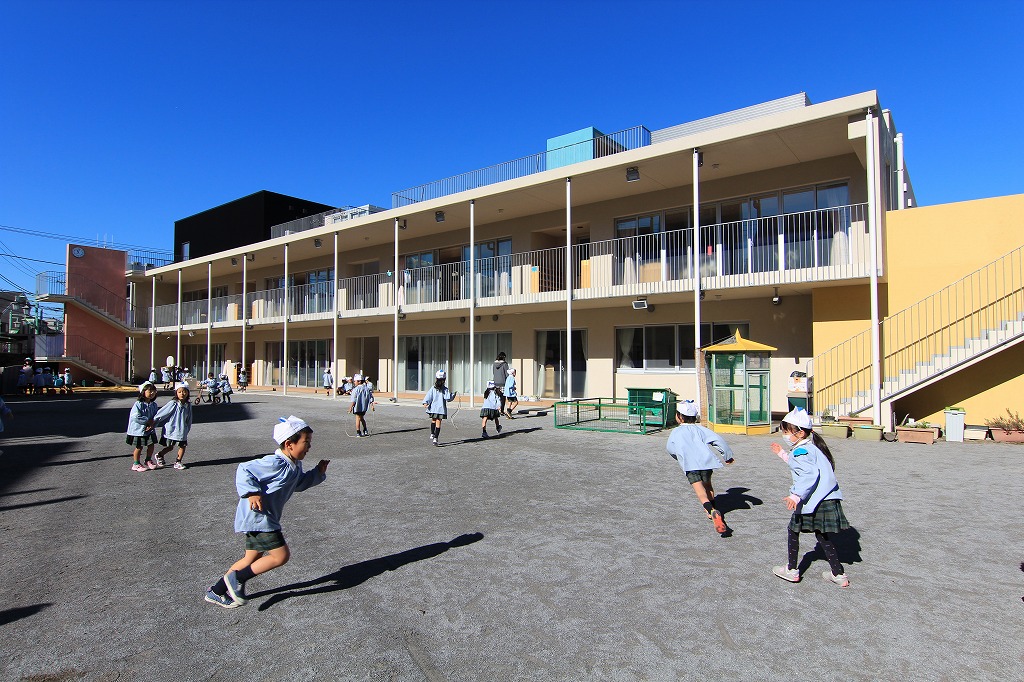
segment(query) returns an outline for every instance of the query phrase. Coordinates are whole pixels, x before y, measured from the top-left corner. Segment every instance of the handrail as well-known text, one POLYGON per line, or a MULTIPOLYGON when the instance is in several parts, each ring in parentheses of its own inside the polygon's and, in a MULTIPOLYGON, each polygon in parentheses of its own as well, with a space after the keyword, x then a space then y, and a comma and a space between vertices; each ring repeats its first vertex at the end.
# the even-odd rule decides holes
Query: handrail
POLYGON ((129 308, 127 295, 111 291, 102 285, 84 276, 76 276, 72 281, 75 285, 69 286, 65 271, 45 271, 37 274, 36 286, 37 296, 64 296, 76 299, 106 314, 126 327, 133 327, 128 314, 129 308))

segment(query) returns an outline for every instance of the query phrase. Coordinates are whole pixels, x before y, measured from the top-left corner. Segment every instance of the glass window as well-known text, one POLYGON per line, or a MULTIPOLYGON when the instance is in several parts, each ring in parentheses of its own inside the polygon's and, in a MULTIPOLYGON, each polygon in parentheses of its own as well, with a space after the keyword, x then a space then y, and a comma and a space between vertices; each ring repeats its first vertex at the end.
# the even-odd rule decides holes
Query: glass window
POLYGON ((616 329, 616 367, 623 369, 639 369, 644 367, 644 356, 643 327, 629 327, 616 329))
POLYGON ((644 367, 648 369, 665 369, 677 367, 675 328, 671 326, 660 326, 658 327, 647 327, 644 331, 644 367))
POLYGON ((849 205, 849 195, 848 184, 844 182, 821 186, 817 188, 817 208, 831 208, 849 205))
POLYGON ((815 206, 815 192, 813 188, 805 188, 801 189, 788 190, 783 193, 783 207, 784 213, 794 213, 814 210, 815 206))

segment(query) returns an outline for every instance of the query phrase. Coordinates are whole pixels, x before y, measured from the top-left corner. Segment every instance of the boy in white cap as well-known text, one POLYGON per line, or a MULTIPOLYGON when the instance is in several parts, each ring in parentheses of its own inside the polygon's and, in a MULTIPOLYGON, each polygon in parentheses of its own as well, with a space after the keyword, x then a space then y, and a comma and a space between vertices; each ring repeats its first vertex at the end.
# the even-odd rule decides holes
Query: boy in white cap
POLYGON ((290 552, 282 533, 280 521, 284 505, 295 491, 303 491, 324 481, 329 460, 321 460, 313 470, 304 473, 301 463, 311 447, 312 429, 301 418, 290 416, 282 419, 275 426, 273 435, 280 448, 273 454, 240 464, 235 477, 236 488, 240 499, 235 514, 235 533, 245 533, 245 555, 231 566, 227 574, 205 592, 205 601, 227 608, 234 608, 247 602, 244 585, 249 579, 283 565, 290 559, 290 552))
POLYGON ((813 532, 831 568, 822 573, 824 579, 842 588, 848 587, 850 582, 839 559, 837 550, 829 535, 850 528, 841 503, 843 496, 834 473, 834 459, 827 445, 818 434, 813 432, 810 417, 804 409, 796 408, 783 418, 779 431, 791 450, 787 450, 778 443, 771 443, 772 451, 790 466, 793 483, 789 495, 783 499, 788 509, 794 512, 788 527, 788 562, 786 566, 774 566, 774 575, 794 584, 802 579, 799 570, 799 534, 813 532))
POLYGON ((714 504, 714 490, 711 482, 712 470, 723 467, 720 457, 724 458, 726 464, 732 464, 734 460, 733 453, 725 441, 716 433, 698 423, 699 409, 695 402, 689 400, 677 403, 677 412, 676 419, 679 426, 673 429, 666 445, 667 452, 676 460, 685 473, 699 501, 719 534, 723 534, 729 531, 723 516, 714 504))
POLYGON ((334 378, 331 372, 330 368, 325 368, 322 378, 322 384, 323 388, 329 395, 333 392, 334 382, 334 378))
POLYGON ((368 431, 365 419, 365 415, 368 410, 375 410, 375 405, 372 392, 368 386, 363 383, 363 376, 360 374, 355 374, 353 378, 355 385, 351 392, 351 401, 349 413, 355 415, 356 423, 356 437, 368 437, 368 431))
POLYGON ((426 407, 426 411, 431 422, 431 441, 434 445, 439 447, 439 438, 441 426, 441 421, 447 419, 447 402, 455 399, 457 393, 451 392, 446 385, 446 371, 438 370, 435 375, 435 382, 425 395, 422 404, 426 407))

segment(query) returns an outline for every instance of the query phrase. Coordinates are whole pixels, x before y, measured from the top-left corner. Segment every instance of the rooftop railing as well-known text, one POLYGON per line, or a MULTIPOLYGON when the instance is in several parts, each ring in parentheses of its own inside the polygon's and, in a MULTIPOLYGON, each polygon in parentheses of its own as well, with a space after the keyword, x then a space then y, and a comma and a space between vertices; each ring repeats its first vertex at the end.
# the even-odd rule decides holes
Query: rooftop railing
POLYGON ((392 194, 392 208, 396 208, 538 173, 551 169, 650 145, 651 141, 650 131, 641 125, 625 130, 472 171, 397 192, 392 194))
POLYGON ((131 250, 126 253, 126 272, 138 272, 157 267, 168 265, 174 262, 172 253, 163 251, 147 250, 131 250))
POLYGON ((349 220, 386 210, 380 207, 371 205, 366 205, 358 207, 347 207, 331 209, 324 212, 286 222, 272 227, 270 238, 275 238, 325 226, 335 223, 349 220))

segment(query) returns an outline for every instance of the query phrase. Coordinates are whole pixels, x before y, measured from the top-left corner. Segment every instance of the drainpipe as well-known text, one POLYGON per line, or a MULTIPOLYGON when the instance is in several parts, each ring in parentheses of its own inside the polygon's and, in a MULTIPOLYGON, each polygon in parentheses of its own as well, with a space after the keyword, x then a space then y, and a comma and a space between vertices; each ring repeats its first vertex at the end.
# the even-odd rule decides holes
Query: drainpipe
POLYGON ((392 381, 393 400, 397 403, 398 367, 399 340, 398 329, 398 284, 399 244, 399 218, 394 218, 394 262, 393 271, 392 294, 394 301, 393 338, 392 381))
POLYGON ((284 276, 283 285, 284 289, 283 302, 283 312, 284 316, 283 329, 283 342, 281 363, 282 365, 282 374, 281 378, 282 386, 282 394, 287 396, 287 373, 289 368, 288 361, 288 331, 289 309, 289 287, 288 246, 287 242, 284 246, 284 276))
POLYGON ((900 210, 907 208, 906 199, 905 171, 904 162, 904 142, 902 133, 897 133, 896 138, 897 166, 897 184, 898 207, 900 210))
POLYGON ((573 395, 572 388, 572 289, 572 269, 571 234, 572 230, 571 215, 571 177, 566 177, 566 252, 565 259, 566 315, 567 322, 566 345, 566 399, 571 400, 573 395))
POLYGON ((338 243, 339 235, 337 231, 333 235, 334 246, 333 269, 333 308, 332 325, 333 337, 332 356, 330 360, 330 365, 334 374, 335 389, 331 391, 331 399, 336 400, 338 396, 338 390, 340 379, 338 375, 337 359, 338 357, 338 313, 339 309, 338 294, 338 271, 339 267, 338 250, 338 243))
POLYGON ((207 373, 212 372, 211 347, 212 323, 212 261, 208 261, 208 303, 207 326, 207 346, 206 353, 207 373))
POLYGON ((699 179, 700 150, 694 147, 692 163, 693 188, 694 260, 693 284, 694 298, 694 323, 695 369, 697 373, 695 377, 696 384, 695 391, 698 395, 698 405, 704 405, 704 396, 699 396, 700 379, 699 375, 700 369, 698 361, 701 338, 700 332, 701 322, 701 281, 700 274, 702 253, 701 251, 699 179))
POLYGON ((870 107, 866 114, 866 144, 869 246, 870 250, 870 303, 871 325, 871 350, 872 358, 871 381, 872 402, 874 406, 873 415, 876 424, 887 426, 882 423, 880 344, 879 336, 880 330, 878 292, 878 265, 877 222, 878 200, 876 184, 877 168, 876 139, 876 121, 870 107))
POLYGON ((470 200, 470 239, 469 248, 470 274, 469 339, 469 407, 474 408, 475 392, 475 300, 476 296, 475 283, 475 200, 470 200))

